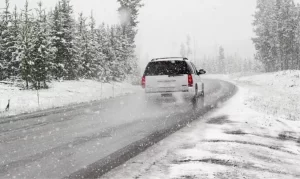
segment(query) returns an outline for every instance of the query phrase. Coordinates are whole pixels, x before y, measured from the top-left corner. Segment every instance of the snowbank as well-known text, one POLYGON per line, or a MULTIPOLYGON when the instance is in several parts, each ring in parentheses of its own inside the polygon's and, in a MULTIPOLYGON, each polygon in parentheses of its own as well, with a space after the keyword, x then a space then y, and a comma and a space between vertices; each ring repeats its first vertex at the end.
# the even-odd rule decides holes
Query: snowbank
POLYGON ((300 71, 283 71, 279 72, 262 74, 250 76, 236 78, 235 80, 239 85, 247 87, 250 91, 248 93, 249 97, 246 102, 253 104, 252 106, 257 110, 278 116, 290 120, 300 120, 300 71))
POLYGON ((65 106, 66 105, 75 104, 92 101, 110 98, 135 92, 141 88, 138 86, 134 86, 128 83, 114 83, 110 84, 106 83, 102 83, 90 80, 83 80, 79 81, 68 81, 60 82, 56 81, 49 84, 50 88, 46 90, 39 90, 39 104, 38 102, 37 91, 33 90, 21 90, 20 88, 5 84, 0 84, 0 117, 25 113, 46 109, 65 106), (10 98, 10 110, 7 112, 4 111, 10 98))
POLYGON ((248 91, 248 97, 245 103, 251 103, 253 108, 259 111, 268 113, 269 114, 273 114, 289 120, 300 120, 300 70, 290 70, 288 71, 283 71, 271 73, 251 74, 243 74, 239 73, 235 74, 225 75, 214 74, 204 75, 203 78, 210 79, 219 79, 232 82, 237 85, 245 87, 248 91))
POLYGON ((274 90, 278 90, 285 91, 285 90, 294 91, 300 88, 300 71, 296 70, 292 70, 288 71, 283 71, 272 73, 268 73, 250 76, 246 76, 238 78, 237 79, 238 81, 252 84, 257 85, 265 86, 269 86, 273 87, 274 90))

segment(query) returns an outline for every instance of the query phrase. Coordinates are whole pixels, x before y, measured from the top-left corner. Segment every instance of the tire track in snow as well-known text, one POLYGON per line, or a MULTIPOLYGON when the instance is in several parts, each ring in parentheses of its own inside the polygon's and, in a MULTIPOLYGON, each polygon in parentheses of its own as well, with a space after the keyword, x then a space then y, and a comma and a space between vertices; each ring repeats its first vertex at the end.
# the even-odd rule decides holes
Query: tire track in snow
POLYGON ((203 159, 194 160, 188 159, 186 160, 174 161, 174 163, 185 163, 196 162, 212 164, 225 166, 230 167, 235 167, 237 168, 250 170, 266 172, 277 174, 286 175, 288 175, 299 178, 300 176, 300 175, 294 174, 287 172, 274 170, 272 169, 255 166, 255 163, 249 162, 244 163, 236 161, 231 160, 227 160, 212 158, 205 158, 203 159))
POLYGON ((272 146, 259 143, 243 141, 239 141, 235 140, 236 141, 226 140, 204 140, 200 142, 209 143, 234 143, 248 145, 252 145, 266 148, 270 148, 269 149, 283 152, 288 153, 292 155, 297 155, 299 154, 286 150, 283 149, 278 146, 272 146))

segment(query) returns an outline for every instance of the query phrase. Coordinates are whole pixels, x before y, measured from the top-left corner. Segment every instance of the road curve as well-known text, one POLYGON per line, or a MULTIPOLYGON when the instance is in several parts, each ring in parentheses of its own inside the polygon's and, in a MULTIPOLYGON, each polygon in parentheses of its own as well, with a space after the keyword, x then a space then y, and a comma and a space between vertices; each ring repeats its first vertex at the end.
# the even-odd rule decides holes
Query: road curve
POLYGON ((196 119, 233 95, 236 89, 234 85, 223 81, 215 80, 205 80, 205 88, 206 94, 203 106, 200 100, 198 105, 194 106, 190 103, 164 103, 160 105, 149 106, 145 104, 143 93, 139 93, 112 99, 90 105, 76 107, 75 109, 66 111, 32 117, 0 119, 0 178, 94 178, 99 177, 111 169, 123 163, 130 158, 136 155, 155 143, 184 126, 189 122, 196 119))

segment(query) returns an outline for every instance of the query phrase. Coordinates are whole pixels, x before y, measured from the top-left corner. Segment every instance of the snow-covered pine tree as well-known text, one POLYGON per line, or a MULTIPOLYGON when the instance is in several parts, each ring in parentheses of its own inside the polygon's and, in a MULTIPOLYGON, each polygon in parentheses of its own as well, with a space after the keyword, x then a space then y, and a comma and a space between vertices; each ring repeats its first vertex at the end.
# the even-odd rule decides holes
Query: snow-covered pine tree
POLYGON ((118 1, 120 4, 120 6, 118 10, 120 14, 122 28, 123 34, 124 35, 126 34, 130 40, 128 41, 132 44, 134 44, 134 40, 137 33, 138 18, 139 10, 143 5, 141 1, 143 0, 118 0, 118 1))
POLYGON ((93 12, 91 12, 90 20, 89 25, 89 30, 88 34, 89 46, 91 55, 90 72, 90 77, 95 79, 99 79, 103 73, 103 69, 102 64, 105 58, 105 55, 103 54, 101 45, 97 40, 97 29, 95 28, 96 22, 93 15, 93 12))
POLYGON ((8 78, 10 75, 9 69, 8 67, 11 60, 12 53, 9 51, 11 50, 10 47, 12 45, 10 41, 10 37, 11 37, 9 26, 11 26, 11 13, 9 10, 9 5, 10 7, 9 0, 5 0, 5 7, 0 17, 1 18, 0 31, 0 68, 1 72, 0 73, 0 80, 8 78))
POLYGON ((55 56, 54 55, 53 65, 51 68, 51 73, 53 78, 58 79, 63 78, 64 74, 64 59, 63 55, 65 48, 64 49, 63 31, 62 33, 63 25, 61 19, 61 15, 60 10, 61 6, 60 2, 58 2, 50 16, 51 20, 50 21, 51 31, 50 33, 52 38, 52 42, 51 42, 56 49, 55 56))
POLYGON ((297 57, 295 55, 295 46, 297 45, 295 40, 296 38, 296 33, 298 24, 297 23, 297 9, 295 4, 293 0, 282 0, 282 5, 280 8, 280 13, 277 12, 278 16, 281 20, 282 24, 282 34, 284 34, 282 37, 282 45, 283 59, 281 65, 282 63, 280 70, 284 70, 293 69, 294 67, 294 61, 295 61, 297 57))
POLYGON ((34 20, 30 12, 31 11, 28 6, 28 1, 26 0, 25 6, 23 10, 22 11, 21 23, 20 27, 20 36, 18 44, 19 48, 17 49, 18 53, 17 58, 19 58, 21 62, 20 66, 22 79, 25 81, 27 90, 29 87, 29 83, 32 79, 32 76, 31 76, 34 63, 32 60, 32 53, 34 44, 32 43, 34 31, 33 33, 33 22, 34 20))
POLYGON ((103 22, 97 29, 95 32, 97 45, 99 46, 99 54, 100 58, 98 58, 97 65, 98 63, 101 68, 101 70, 98 75, 98 79, 103 82, 106 82, 110 79, 108 78, 111 71, 110 69, 109 58, 111 50, 110 49, 110 41, 109 32, 108 32, 105 24, 103 22))
POLYGON ((14 80, 19 78, 20 76, 20 60, 18 57, 18 45, 20 34, 20 19, 19 15, 17 11, 17 6, 15 6, 12 16, 11 25, 9 29, 10 33, 10 41, 11 45, 10 46, 11 58, 12 56, 11 61, 8 65, 9 73, 11 79, 14 80))
MULTIPOLYGON (((278 29, 278 33, 280 34, 280 42, 281 46, 282 60, 280 68, 276 68, 280 70, 285 70, 292 69, 294 61, 295 55, 294 57, 295 50, 294 46, 296 45, 294 40, 296 35, 297 22, 296 19, 297 18, 296 7, 293 0, 281 0, 282 1, 279 7, 277 14, 277 18, 280 19, 280 25, 278 29)), ((280 2, 280 0, 277 0, 277 2, 280 2)))
MULTIPOLYGON (((4 70, 4 65, 3 52, 3 48, 1 42, 0 45, 0 80, 3 80, 4 78, 5 75, 6 77, 4 70)), ((0 43, 2 40, 2 34, 4 30, 4 25, 2 16, 0 16, 0 43)))
POLYGON ((86 23, 86 19, 83 15, 83 13, 80 13, 76 25, 76 44, 79 50, 78 55, 77 57, 80 64, 79 67, 79 76, 85 78, 89 76, 90 70, 89 68, 90 66, 89 48, 88 45, 89 45, 88 36, 88 32, 86 23))
POLYGON ((139 9, 143 6, 142 1, 143 0, 117 0, 120 4, 120 8, 118 10, 120 15, 121 21, 122 32, 123 36, 126 40, 130 47, 131 55, 130 54, 131 58, 126 59, 130 69, 132 69, 130 73, 128 74, 138 74, 137 69, 138 71, 137 63, 138 65, 138 59, 136 58, 134 50, 131 50, 135 48, 135 37, 138 31, 137 28, 138 22, 139 24, 138 19, 139 9))
POLYGON ((138 70, 138 68, 137 63, 136 65, 137 60, 134 54, 134 45, 130 43, 130 37, 129 39, 125 33, 125 36, 122 32, 122 27, 120 26, 116 26, 116 37, 115 35, 116 41, 115 46, 117 58, 116 60, 117 60, 119 64, 118 67, 119 69, 118 80, 122 81, 123 80, 126 78, 126 75, 136 73, 135 69, 136 70, 138 70))
POLYGON ((295 8, 296 10, 296 14, 295 21, 296 25, 295 34, 295 40, 294 38, 295 43, 294 50, 295 56, 295 60, 293 65, 295 68, 296 69, 300 70, 300 7, 298 4, 295 8))
POLYGON ((109 64, 109 72, 111 73, 107 74, 107 76, 109 81, 115 81, 118 79, 119 75, 119 71, 120 69, 118 68, 120 64, 118 64, 120 59, 119 58, 117 52, 117 46, 118 44, 116 36, 116 26, 110 26, 112 27, 108 27, 109 33, 109 39, 110 43, 107 45, 109 45, 108 50, 106 63, 109 64))
POLYGON ((56 52, 54 61, 54 66, 52 72, 53 76, 58 79, 65 78, 69 80, 75 79, 78 77, 79 65, 77 54, 78 50, 76 46, 75 37, 75 22, 72 16, 73 12, 73 9, 68 0, 60 0, 56 6, 52 14, 51 21, 51 27, 52 45, 56 48, 56 52))
POLYGON ((116 50, 114 49, 115 47, 115 33, 114 26, 110 27, 109 26, 105 26, 105 24, 102 24, 99 28, 99 30, 97 34, 97 40, 100 45, 100 47, 102 50, 103 55, 104 59, 102 63, 103 72, 102 79, 100 80, 107 82, 114 80, 114 71, 116 68, 116 50))
POLYGON ((218 61, 218 72, 221 73, 225 73, 226 69, 225 68, 225 54, 224 49, 221 45, 219 48, 218 61))
POLYGON ((277 45, 276 38, 277 34, 276 32, 277 26, 277 22, 275 18, 275 0, 266 1, 264 0, 257 0, 257 10, 255 13, 254 17, 255 19, 253 23, 256 36, 253 40, 255 47, 257 51, 256 58, 262 62, 265 65, 266 71, 274 71, 277 57, 274 58, 274 56, 277 56, 277 49, 278 43, 277 45))
POLYGON ((79 65, 78 58, 76 58, 78 50, 76 46, 75 37, 75 21, 73 18, 73 8, 70 4, 70 0, 61 0, 61 6, 60 11, 61 15, 62 31, 62 39, 63 49, 62 56, 59 58, 63 58, 64 65, 65 71, 64 77, 69 80, 73 80, 78 78, 79 65))
POLYGON ((50 63, 53 59, 55 50, 52 46, 49 34, 47 23, 47 18, 41 2, 38 3, 38 7, 36 10, 37 16, 34 22, 33 29, 34 33, 32 39, 33 46, 32 57, 33 63, 34 61, 33 67, 31 73, 33 86, 37 89, 43 88, 47 88, 46 81, 48 79, 50 63))
POLYGON ((297 59, 298 50, 296 36, 297 36, 298 18, 299 9, 297 9, 295 5, 293 0, 273 0, 267 1, 261 0, 257 0, 257 10, 255 14, 255 20, 253 24, 255 27, 254 33, 255 31, 256 36, 253 40, 257 51, 256 57, 265 65, 266 71, 271 71, 292 69, 297 59))
POLYGON ((230 73, 228 74, 233 73, 236 71, 234 71, 235 61, 231 56, 232 55, 227 55, 226 57, 227 65, 226 70, 227 68, 227 73, 230 73))
POLYGON ((88 19, 84 17, 82 13, 80 13, 79 16, 77 24, 77 30, 76 35, 77 39, 77 43, 76 43, 79 49, 78 60, 80 63, 80 76, 85 78, 92 79, 99 79, 102 73, 103 69, 102 70, 102 65, 104 58, 104 56, 101 49, 101 45, 97 40, 97 30, 95 27, 96 23, 92 13, 89 19, 90 21, 87 25, 86 20, 88 19))

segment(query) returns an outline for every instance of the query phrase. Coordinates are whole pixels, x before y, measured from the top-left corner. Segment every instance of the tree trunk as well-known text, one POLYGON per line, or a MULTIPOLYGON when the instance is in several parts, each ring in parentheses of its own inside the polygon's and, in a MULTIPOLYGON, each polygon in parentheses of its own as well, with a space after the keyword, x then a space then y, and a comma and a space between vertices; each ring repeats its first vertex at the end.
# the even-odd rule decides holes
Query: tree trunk
POLYGON ((26 89, 29 89, 28 79, 26 77, 26 89))
POLYGON ((300 70, 300 60, 299 55, 299 51, 298 49, 297 62, 297 69, 300 70))

